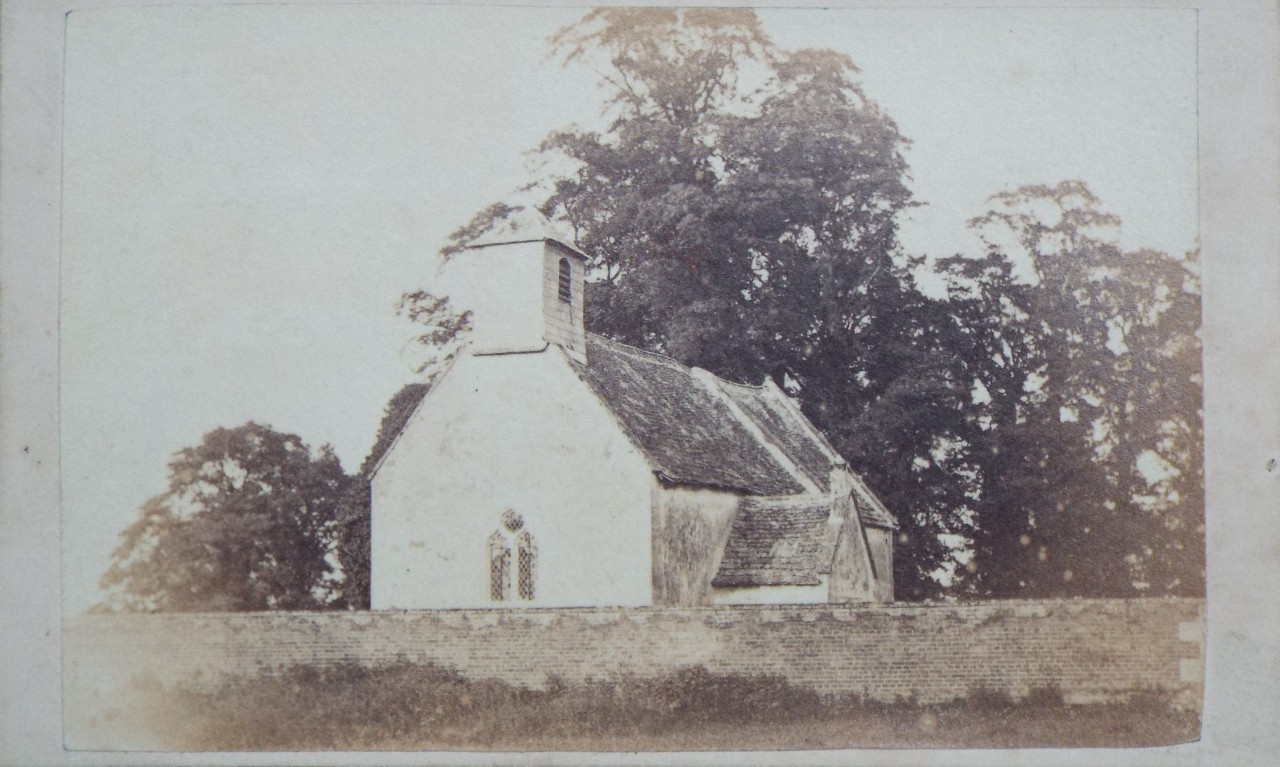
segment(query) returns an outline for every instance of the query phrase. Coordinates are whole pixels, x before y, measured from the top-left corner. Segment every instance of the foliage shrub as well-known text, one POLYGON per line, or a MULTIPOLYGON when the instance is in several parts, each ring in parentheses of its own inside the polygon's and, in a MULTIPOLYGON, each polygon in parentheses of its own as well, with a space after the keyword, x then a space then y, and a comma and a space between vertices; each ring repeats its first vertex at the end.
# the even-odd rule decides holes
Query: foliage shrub
POLYGON ((975 687, 962 701, 963 705, 969 709, 982 712, 993 713, 1003 713, 1015 707, 1015 701, 1009 693, 1002 691, 998 691, 983 687, 975 687))
POLYGON ((373 669, 348 664, 325 668, 295 666, 260 675, 231 678, 213 686, 189 684, 155 690, 155 728, 167 737, 166 747, 203 750, 359 749, 592 749, 619 744, 631 749, 714 748, 897 746, 1139 745, 1182 742, 1194 738, 1199 726, 1195 713, 1174 711, 1168 695, 1156 691, 1136 693, 1126 702, 1067 707, 1058 688, 1036 688, 1018 702, 1004 692, 976 687, 964 698, 946 704, 924 705, 908 699, 886 704, 855 695, 824 697, 777 676, 715 673, 699 665, 648 678, 630 676, 572 682, 550 674, 541 690, 490 679, 470 679, 449 668, 401 662, 373 669))
POLYGON ((545 689, 531 689, 496 680, 474 680, 440 666, 400 663, 370 670, 353 664, 322 668, 295 665, 270 674, 231 678, 214 689, 185 685, 166 691, 164 709, 184 722, 166 722, 166 729, 190 738, 180 746, 200 748, 326 748, 364 746, 439 738, 476 745, 512 738, 563 737, 604 732, 657 733, 707 722, 759 723, 785 721, 817 713, 822 707, 817 693, 791 684, 780 677, 713 673, 699 665, 652 678, 627 677, 570 684, 550 675, 545 689))
POLYGON ((700 666, 682 669, 659 678, 647 686, 649 694, 644 697, 675 715, 695 720, 766 721, 814 713, 821 707, 817 692, 797 686, 778 676, 753 676, 734 674, 715 674, 700 666))
POLYGON ((1056 685, 1032 688, 1019 704, 1024 707, 1031 707, 1045 709, 1060 708, 1065 705, 1065 699, 1062 689, 1056 685))

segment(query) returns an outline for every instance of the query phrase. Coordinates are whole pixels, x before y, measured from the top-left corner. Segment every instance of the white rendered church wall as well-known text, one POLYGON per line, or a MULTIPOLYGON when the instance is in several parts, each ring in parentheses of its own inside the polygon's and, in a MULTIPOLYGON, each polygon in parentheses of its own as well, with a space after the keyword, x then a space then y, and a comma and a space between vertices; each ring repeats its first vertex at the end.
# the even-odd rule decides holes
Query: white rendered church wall
POLYGON ((372 608, 377 609, 610 605, 639 606, 651 604, 651 469, 555 346, 543 353, 477 357, 463 356, 421 404, 372 480, 372 608), (508 509, 520 515, 537 548, 534 600, 492 601, 487 541, 508 509))
POLYGON ((537 350, 545 346, 543 293, 544 287, 544 242, 528 242, 498 245, 462 251, 453 256, 445 269, 444 280, 455 309, 472 311, 470 347, 475 353, 537 350))

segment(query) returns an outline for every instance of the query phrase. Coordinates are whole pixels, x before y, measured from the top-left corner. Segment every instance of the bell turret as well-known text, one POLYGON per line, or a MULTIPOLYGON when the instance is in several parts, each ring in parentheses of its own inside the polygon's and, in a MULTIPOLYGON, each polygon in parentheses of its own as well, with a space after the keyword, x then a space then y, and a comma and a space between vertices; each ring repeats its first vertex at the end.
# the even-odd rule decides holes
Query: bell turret
POLYGON ((521 208, 499 220, 452 257, 448 267, 457 286, 457 304, 472 311, 471 353, 477 355, 537 352, 555 343, 580 359, 586 353, 583 314, 584 287, 587 257, 573 241, 533 208, 521 208))

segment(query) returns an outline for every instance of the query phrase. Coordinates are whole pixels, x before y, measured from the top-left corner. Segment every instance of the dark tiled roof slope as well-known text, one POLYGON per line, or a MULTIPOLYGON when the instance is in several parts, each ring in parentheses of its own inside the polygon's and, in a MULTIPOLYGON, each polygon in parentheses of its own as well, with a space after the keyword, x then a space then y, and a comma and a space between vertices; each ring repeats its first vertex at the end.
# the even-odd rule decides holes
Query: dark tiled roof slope
POLYGON ((785 495, 803 492, 803 488, 736 417, 722 399, 694 376, 690 369, 670 359, 587 334, 587 365, 574 364, 583 378, 617 418, 628 435, 647 456, 655 469, 674 482, 734 489, 757 495, 785 495))
POLYGON ((751 498, 744 499, 733 522, 720 567, 711 584, 716 587, 800 585, 819 585, 819 574, 829 573, 836 543, 837 530, 828 524, 831 509, 830 501, 810 496, 802 500, 751 498))
POLYGON ((871 495, 869 490, 859 487, 855 487, 853 494, 854 503, 860 519, 864 524, 879 527, 891 529, 897 529, 898 525, 892 516, 875 497, 871 495))
POLYGON ((797 467, 823 492, 829 491, 831 460, 810 434, 809 429, 782 403, 763 388, 721 381, 719 386, 748 416, 774 444, 778 446, 797 467))

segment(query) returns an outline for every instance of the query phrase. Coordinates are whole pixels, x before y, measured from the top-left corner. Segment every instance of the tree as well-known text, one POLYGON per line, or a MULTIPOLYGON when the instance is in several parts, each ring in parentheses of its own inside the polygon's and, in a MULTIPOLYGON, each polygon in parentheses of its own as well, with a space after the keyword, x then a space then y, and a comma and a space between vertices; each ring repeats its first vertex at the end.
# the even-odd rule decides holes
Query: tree
POLYGON ((1114 242, 1119 223, 1081 181, 1066 181, 1055 186, 1029 185, 994 197, 992 210, 972 222, 989 246, 983 259, 951 258, 942 264, 952 277, 954 313, 972 344, 962 355, 985 400, 973 406, 977 428, 965 435, 965 448, 974 465, 972 487, 974 574, 968 586, 975 593, 993 595, 1130 595, 1153 589, 1161 593, 1198 593, 1203 587, 1199 300, 1194 261, 1146 250, 1127 253, 1114 242))
POLYGON ((239 611, 281 609, 315 609, 330 606, 338 584, 333 564, 335 512, 348 481, 335 454, 327 445, 314 452, 296 435, 280 433, 251 421, 234 429, 218 428, 205 435, 200 445, 180 450, 170 463, 169 489, 142 504, 140 518, 125 530, 102 582, 103 589, 115 590, 110 606, 157 611, 239 611))
POLYGON ((1128 373, 1132 381, 1131 410, 1116 441, 1129 447, 1121 456, 1133 460, 1126 477, 1148 528, 1144 536, 1146 545, 1134 554, 1135 579, 1154 593, 1202 596, 1205 588, 1204 450, 1201 315, 1198 253, 1187 253, 1181 260, 1145 251, 1139 255, 1152 264, 1146 271, 1149 296, 1144 315, 1131 324, 1126 337, 1130 360, 1128 373), (1153 457, 1157 472, 1153 479, 1132 468, 1153 457))
MULTIPOLYGON (((552 175, 542 186, 541 212, 568 225, 591 260, 585 319, 591 330, 737 380, 761 381, 767 375, 798 397, 804 410, 900 516, 906 545, 894 568, 900 593, 920 598, 938 593, 930 574, 953 556, 938 536, 961 523, 950 515, 960 505, 955 484, 936 481, 943 470, 913 471, 914 462, 943 439, 956 412, 947 359, 924 353, 936 345, 947 318, 911 287, 910 264, 896 243, 896 215, 912 203, 906 184, 905 137, 860 87, 853 62, 832 51, 784 51, 772 44, 749 9, 621 9, 594 10, 553 37, 553 48, 566 62, 600 65, 609 127, 602 133, 571 129, 550 133, 537 150, 552 175)), ((495 205, 457 232, 446 255, 510 210, 495 205)))

